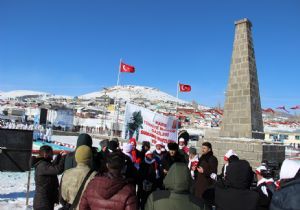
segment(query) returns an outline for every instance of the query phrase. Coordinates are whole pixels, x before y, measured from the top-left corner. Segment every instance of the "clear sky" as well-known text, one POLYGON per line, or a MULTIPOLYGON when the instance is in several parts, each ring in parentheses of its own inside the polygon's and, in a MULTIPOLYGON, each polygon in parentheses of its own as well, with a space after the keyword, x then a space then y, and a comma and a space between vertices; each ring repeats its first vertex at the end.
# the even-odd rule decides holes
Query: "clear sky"
POLYGON ((0 0, 0 91, 6 91, 20 89, 34 90, 74 96, 96 91, 116 84, 118 67, 120 58, 136 67, 136 74, 121 74, 121 84, 141 85, 154 87, 176 96, 176 84, 178 80, 192 86, 192 93, 180 93, 180 98, 190 101, 195 100, 204 105, 214 106, 219 103, 223 104, 229 72, 234 33, 234 21, 246 17, 252 21, 254 41, 262 104, 264 108, 285 105, 289 107, 300 103, 300 0, 185 0, 91 0, 87 1, 69 0, 0 0))

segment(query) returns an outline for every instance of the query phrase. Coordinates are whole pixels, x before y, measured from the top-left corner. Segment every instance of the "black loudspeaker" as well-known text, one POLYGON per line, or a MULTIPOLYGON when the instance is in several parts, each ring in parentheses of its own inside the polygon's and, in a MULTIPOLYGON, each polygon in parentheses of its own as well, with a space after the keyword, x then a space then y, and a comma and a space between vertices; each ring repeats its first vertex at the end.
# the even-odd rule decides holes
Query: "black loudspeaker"
POLYGON ((32 153, 33 131, 26 130, 4 129, 0 129, 0 171, 22 172, 30 170, 30 161, 32 153))
POLYGON ((39 120, 40 125, 45 125, 47 121, 47 112, 48 110, 44 108, 41 108, 40 113, 40 122, 39 120))

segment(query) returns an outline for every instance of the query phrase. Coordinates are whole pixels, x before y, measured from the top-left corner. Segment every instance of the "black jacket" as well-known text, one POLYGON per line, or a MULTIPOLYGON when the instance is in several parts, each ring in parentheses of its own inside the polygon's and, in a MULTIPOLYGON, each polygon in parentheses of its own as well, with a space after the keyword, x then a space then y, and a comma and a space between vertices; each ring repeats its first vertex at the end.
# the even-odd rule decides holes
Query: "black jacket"
POLYGON ((218 210, 257 210, 259 198, 258 193, 250 190, 250 186, 253 179, 253 173, 251 168, 248 162, 244 160, 239 160, 228 165, 225 179, 224 183, 222 179, 216 184, 215 189, 215 203, 218 210))
POLYGON ((179 153, 179 151, 177 151, 177 153, 173 157, 168 153, 163 157, 162 162, 162 169, 164 169, 168 171, 169 171, 169 170, 173 163, 177 162, 186 163, 185 157, 179 153))
POLYGON ((299 178, 293 181, 291 181, 283 185, 280 190, 275 192, 273 195, 270 207, 270 210, 299 210, 300 208, 300 176, 299 178))
POLYGON ((64 157, 58 155, 56 159, 52 162, 49 160, 42 158, 37 158, 33 160, 33 165, 35 168, 35 182, 36 188, 35 192, 33 205, 34 209, 43 209, 47 210, 49 209, 53 209, 54 203, 58 203, 59 188, 59 184, 58 180, 57 175, 62 173, 64 168, 64 157))
POLYGON ((273 193, 272 192, 269 188, 267 184, 265 182, 260 184, 255 188, 255 190, 259 196, 259 205, 257 210, 268 210, 269 208, 273 193))

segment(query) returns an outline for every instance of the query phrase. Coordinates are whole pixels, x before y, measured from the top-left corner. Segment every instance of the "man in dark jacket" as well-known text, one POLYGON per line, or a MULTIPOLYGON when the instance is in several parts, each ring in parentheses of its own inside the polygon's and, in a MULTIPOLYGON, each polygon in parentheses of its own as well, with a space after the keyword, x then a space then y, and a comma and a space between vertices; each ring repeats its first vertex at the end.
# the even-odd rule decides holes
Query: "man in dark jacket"
POLYGON ((137 210, 137 203, 135 187, 134 185, 130 184, 123 178, 121 174, 121 170, 124 166, 124 160, 120 153, 114 153, 110 154, 107 160, 107 164, 108 172, 100 176, 96 176, 88 185, 81 199, 79 207, 80 210, 94 210, 98 209, 115 210, 137 210))
POLYGON ((272 199, 270 207, 270 210, 299 210, 300 208, 300 160, 298 159, 286 159, 283 163, 281 167, 280 176, 280 189, 274 193, 272 199))
POLYGON ((179 162, 173 164, 164 180, 164 184, 167 190, 155 191, 149 196, 146 205, 145 210, 165 210, 169 209, 176 210, 204 210, 208 209, 203 202, 198 199, 190 194, 189 187, 190 189, 191 179, 190 172, 188 168, 185 163, 177 163, 179 162))
POLYGON ((142 161, 145 157, 146 152, 150 150, 151 146, 149 141, 143 141, 142 144, 141 157, 142 161))
POLYGON ((169 151, 168 152, 163 158, 162 163, 162 167, 164 175, 166 175, 168 172, 173 163, 178 162, 186 163, 186 160, 184 156, 179 153, 179 147, 177 143, 173 142, 169 143, 168 142, 168 147, 169 151))
POLYGON ((258 193, 250 190, 250 188, 253 178, 253 174, 252 169, 249 164, 246 160, 239 160, 234 162, 233 162, 228 165, 225 180, 221 179, 218 181, 215 187, 215 203, 218 210, 257 210, 259 198, 258 193))
MULTIPOLYGON (((93 157, 91 162, 90 165, 93 170, 98 171, 100 167, 101 162, 98 160, 97 156, 97 152, 92 146, 93 143, 92 138, 89 134, 83 133, 79 135, 77 140, 76 149, 80 146, 83 145, 85 145, 91 147, 93 153, 93 157)), ((76 150, 74 152, 70 152, 66 157, 65 161, 64 170, 67 170, 71 168, 75 168, 77 164, 75 158, 75 154, 76 150)))
POLYGON ((45 145, 40 148, 38 157, 33 159, 33 165, 35 168, 35 183, 36 187, 33 204, 33 208, 36 210, 54 210, 54 203, 58 203, 59 189, 59 184, 58 180, 57 175, 62 173, 64 169, 64 156, 57 155, 56 159, 52 162, 53 155, 53 151, 51 147, 47 145, 45 145))
POLYGON ((100 161, 100 167, 99 172, 102 173, 107 172, 106 163, 107 157, 109 154, 110 153, 108 148, 109 142, 109 140, 107 139, 105 139, 100 142, 101 150, 102 151, 98 152, 97 156, 97 160, 100 161))
POLYGON ((213 176, 216 176, 217 172, 218 162, 217 158, 213 155, 212 147, 210 143, 205 141, 202 145, 202 154, 199 160, 198 164, 197 169, 195 172, 195 196, 199 198, 202 198, 203 193, 211 186, 215 183, 214 182, 213 176))

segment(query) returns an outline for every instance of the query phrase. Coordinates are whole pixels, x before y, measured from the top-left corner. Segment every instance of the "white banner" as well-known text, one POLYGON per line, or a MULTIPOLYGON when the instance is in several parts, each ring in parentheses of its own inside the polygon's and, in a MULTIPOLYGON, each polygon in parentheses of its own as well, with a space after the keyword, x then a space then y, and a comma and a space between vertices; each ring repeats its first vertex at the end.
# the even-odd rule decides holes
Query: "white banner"
POLYGON ((122 131, 122 138, 126 139, 135 138, 138 142, 148 141, 153 144, 156 144, 156 141, 166 145, 170 142, 177 142, 176 140, 177 136, 176 119, 175 117, 166 116, 152 111, 148 109, 131 104, 127 104, 125 113, 123 130, 122 131))

